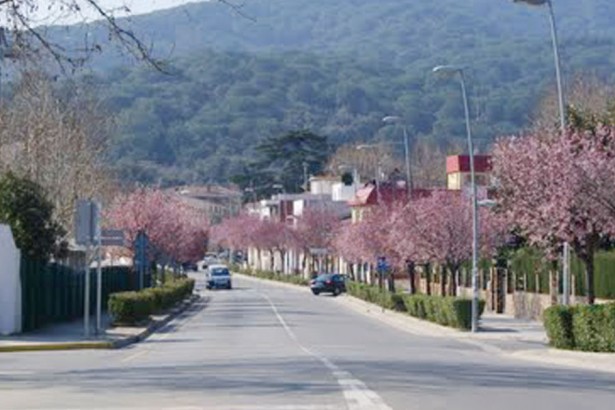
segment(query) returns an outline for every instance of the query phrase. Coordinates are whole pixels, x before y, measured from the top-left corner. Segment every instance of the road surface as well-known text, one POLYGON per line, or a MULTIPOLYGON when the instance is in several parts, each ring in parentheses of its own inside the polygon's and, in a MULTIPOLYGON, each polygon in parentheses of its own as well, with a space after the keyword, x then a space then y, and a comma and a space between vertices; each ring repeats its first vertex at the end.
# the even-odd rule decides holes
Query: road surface
POLYGON ((201 280, 197 286, 210 301, 199 303, 167 327, 144 342, 121 350, 12 353, 0 354, 0 409, 35 410, 138 410, 153 409, 176 410, 377 410, 486 409, 510 410, 529 409, 612 409, 615 402, 615 375, 542 365, 519 361, 459 341, 413 335, 389 326, 344 307, 330 296, 319 296, 262 282, 236 278, 233 291, 206 291, 201 280))

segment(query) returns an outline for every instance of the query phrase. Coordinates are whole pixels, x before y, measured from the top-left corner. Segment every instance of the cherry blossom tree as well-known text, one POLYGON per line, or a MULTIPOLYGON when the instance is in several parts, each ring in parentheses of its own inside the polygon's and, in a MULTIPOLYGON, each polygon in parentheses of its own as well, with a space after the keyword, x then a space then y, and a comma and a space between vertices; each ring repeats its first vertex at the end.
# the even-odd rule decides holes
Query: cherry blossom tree
POLYGON ((558 250, 554 245, 569 242, 586 267, 586 281, 589 303, 594 303, 594 257, 601 239, 615 235, 615 128, 599 125, 587 130, 568 129, 563 135, 553 131, 546 131, 520 136, 500 139, 495 146, 493 156, 494 173, 498 180, 500 206, 510 221, 514 221, 518 229, 531 243, 552 251, 558 250))
POLYGON ((176 266, 181 263, 195 260, 202 256, 207 238, 208 228, 208 222, 206 216, 185 204, 181 200, 158 189, 146 188, 139 188, 133 192, 118 196, 105 213, 105 224, 110 227, 123 229, 126 235, 126 245, 131 249, 138 234, 143 231, 148 237, 153 249, 152 255, 154 259, 162 261, 168 259, 176 266))
POLYGON ((254 231, 260 222, 258 216, 242 213, 241 214, 225 219, 220 223, 211 227, 211 241, 219 246, 228 248, 230 250, 245 250, 253 244, 254 231))
POLYGON ((294 232, 291 227, 284 223, 276 220, 266 219, 262 219, 255 227, 251 240, 253 246, 260 250, 267 250, 270 258, 270 266, 273 271, 275 264, 275 253, 279 253, 282 261, 284 260, 287 250, 291 249, 295 243, 294 232))
POLYGON ((296 225, 296 231, 294 244, 296 249, 302 251, 303 255, 302 267, 304 271, 307 266, 307 258, 310 253, 310 249, 325 249, 328 251, 334 250, 334 242, 340 221, 339 217, 336 212, 325 207, 321 208, 306 208, 303 213, 298 219, 296 225))

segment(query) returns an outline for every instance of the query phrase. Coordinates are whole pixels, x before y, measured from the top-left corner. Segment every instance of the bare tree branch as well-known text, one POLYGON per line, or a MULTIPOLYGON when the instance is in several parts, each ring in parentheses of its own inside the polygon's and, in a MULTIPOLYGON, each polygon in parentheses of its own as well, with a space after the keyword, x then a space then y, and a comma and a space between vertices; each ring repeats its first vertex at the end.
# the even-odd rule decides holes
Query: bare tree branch
POLYGON ((255 17, 251 16, 244 11, 245 5, 245 3, 235 3, 228 0, 217 0, 221 3, 230 7, 234 12, 240 16, 249 20, 255 22, 257 21, 255 17))

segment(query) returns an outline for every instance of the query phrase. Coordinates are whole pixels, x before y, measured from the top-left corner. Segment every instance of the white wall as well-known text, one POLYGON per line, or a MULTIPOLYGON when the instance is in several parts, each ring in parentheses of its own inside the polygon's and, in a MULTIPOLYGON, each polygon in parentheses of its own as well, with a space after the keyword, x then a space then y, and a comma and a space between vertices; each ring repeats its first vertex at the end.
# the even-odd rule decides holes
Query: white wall
POLYGON ((310 193, 317 195, 323 194, 327 195, 331 195, 333 185, 335 182, 334 180, 314 178, 310 180, 310 193))
POLYGON ((336 182, 332 187, 332 201, 348 201, 352 199, 355 195, 358 188, 358 184, 345 185, 341 182, 336 182))
POLYGON ((7 335, 21 332, 22 319, 21 314, 22 309, 21 296, 20 267, 20 252, 15 245, 10 227, 6 225, 0 225, 0 282, 3 286, 0 286, 0 335, 7 335))

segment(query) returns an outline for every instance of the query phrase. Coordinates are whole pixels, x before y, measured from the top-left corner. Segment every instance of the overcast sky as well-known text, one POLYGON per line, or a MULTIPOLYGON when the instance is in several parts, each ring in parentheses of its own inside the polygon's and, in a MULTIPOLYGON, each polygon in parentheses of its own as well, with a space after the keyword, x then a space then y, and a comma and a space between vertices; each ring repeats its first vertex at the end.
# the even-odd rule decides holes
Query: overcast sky
MULTIPOLYGON (((99 16, 91 6, 87 5, 87 1, 83 0, 74 0, 81 7, 81 12, 78 16, 73 13, 68 13, 61 8, 62 0, 39 0, 40 7, 34 16, 38 24, 69 24, 93 19, 99 16)), ((122 11, 124 6, 130 8, 132 15, 147 13, 156 10, 175 7, 183 4, 208 0, 98 0, 99 4, 107 11, 113 11, 115 17, 124 16, 128 13, 122 11)))

